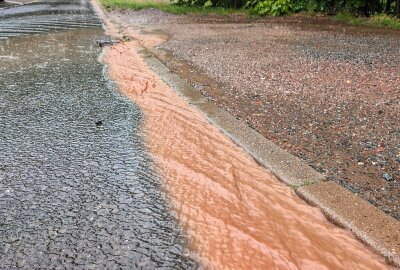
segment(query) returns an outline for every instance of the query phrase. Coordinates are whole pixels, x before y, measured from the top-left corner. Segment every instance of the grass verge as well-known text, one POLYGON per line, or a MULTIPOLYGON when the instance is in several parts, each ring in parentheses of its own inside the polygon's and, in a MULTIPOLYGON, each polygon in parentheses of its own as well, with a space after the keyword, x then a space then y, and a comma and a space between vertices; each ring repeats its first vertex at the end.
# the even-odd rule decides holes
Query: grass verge
POLYGON ((335 16, 335 20, 352 24, 353 25, 360 25, 378 27, 384 27, 396 29, 400 29, 400 20, 385 14, 380 14, 374 15, 369 18, 357 17, 351 14, 347 13, 340 13, 335 16))
POLYGON ((127 0, 99 0, 102 5, 108 10, 117 9, 115 8, 139 10, 144 9, 158 9, 165 12, 169 13, 178 14, 186 14, 191 13, 203 15, 212 14, 222 15, 237 14, 243 14, 246 12, 242 10, 229 9, 214 7, 194 7, 182 6, 171 3, 168 1, 149 1, 127 0))
MULTIPOLYGON (((115 8, 139 10, 144 9, 158 9, 164 12, 176 14, 186 14, 190 13, 202 15, 214 14, 226 16, 232 14, 245 14, 248 16, 257 17, 256 15, 252 14, 245 10, 230 9, 215 7, 206 7, 184 6, 174 4, 167 0, 99 0, 102 5, 108 10, 117 9, 115 8)), ((369 18, 355 16, 349 13, 342 12, 337 14, 334 18, 338 21, 348 23, 354 25, 359 25, 377 27, 385 27, 389 28, 400 29, 400 20, 385 14, 380 14, 374 15, 369 18)), ((311 13, 299 12, 308 16, 314 16, 317 13, 311 13)))

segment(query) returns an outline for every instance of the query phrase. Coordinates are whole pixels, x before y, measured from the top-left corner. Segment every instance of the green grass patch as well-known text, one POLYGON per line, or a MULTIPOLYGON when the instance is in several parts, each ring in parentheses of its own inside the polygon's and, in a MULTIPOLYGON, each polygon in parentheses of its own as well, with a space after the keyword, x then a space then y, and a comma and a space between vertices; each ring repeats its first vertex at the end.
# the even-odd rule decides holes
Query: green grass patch
POLYGON ((396 29, 400 29, 400 20, 388 15, 384 14, 380 14, 374 15, 368 18, 362 17, 358 17, 348 13, 340 13, 335 16, 335 19, 338 21, 349 23, 353 25, 360 25, 378 27, 384 27, 396 29))
POLYGON ((160 10, 164 12, 176 14, 187 14, 191 13, 203 15, 212 14, 222 15, 239 14, 245 14, 244 10, 231 9, 215 7, 205 7, 185 6, 177 5, 169 2, 165 2, 161 1, 160 2, 150 1, 121 0, 120 0, 99 0, 102 5, 108 10, 117 9, 115 8, 126 9, 140 10, 145 9, 156 9, 160 10))
POLYGON ((368 24, 374 26, 387 27, 396 29, 400 29, 400 20, 393 17, 389 16, 385 14, 379 14, 373 16, 368 20, 368 24))
POLYGON ((362 20, 364 19, 355 16, 349 13, 341 12, 335 16, 335 20, 342 22, 345 22, 354 25, 362 25, 362 20))

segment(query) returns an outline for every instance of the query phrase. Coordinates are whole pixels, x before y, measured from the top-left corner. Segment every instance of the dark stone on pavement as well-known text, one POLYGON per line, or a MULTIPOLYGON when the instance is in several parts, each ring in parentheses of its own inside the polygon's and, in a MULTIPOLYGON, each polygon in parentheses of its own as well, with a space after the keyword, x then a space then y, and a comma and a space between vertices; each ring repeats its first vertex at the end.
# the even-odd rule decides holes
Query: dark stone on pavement
POLYGON ((386 181, 393 181, 393 179, 392 175, 388 174, 389 173, 385 173, 384 172, 383 177, 386 181))

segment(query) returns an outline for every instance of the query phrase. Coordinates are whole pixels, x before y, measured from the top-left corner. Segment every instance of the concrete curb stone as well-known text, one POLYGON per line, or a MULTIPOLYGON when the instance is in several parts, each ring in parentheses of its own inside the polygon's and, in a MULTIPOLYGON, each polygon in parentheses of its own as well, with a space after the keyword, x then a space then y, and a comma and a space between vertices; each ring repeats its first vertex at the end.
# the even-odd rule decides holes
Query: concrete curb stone
POLYGON ((167 67, 156 58, 142 52, 145 57, 146 63, 172 88, 180 95, 206 115, 209 121, 215 124, 236 143, 248 151, 256 161, 271 171, 286 184, 292 186, 297 187, 326 180, 324 176, 308 166, 305 162, 289 153, 268 140, 259 133, 242 121, 237 119, 224 110, 222 110, 214 104, 209 102, 197 91, 175 74, 172 74, 167 67))
POLYGON ((390 262, 397 266, 400 266, 400 258, 399 254, 400 246, 400 223, 395 219, 341 186, 331 181, 326 181, 298 188, 296 192, 299 196, 312 205, 318 206, 330 221, 353 232, 358 239, 370 246, 376 251, 384 256, 390 262))

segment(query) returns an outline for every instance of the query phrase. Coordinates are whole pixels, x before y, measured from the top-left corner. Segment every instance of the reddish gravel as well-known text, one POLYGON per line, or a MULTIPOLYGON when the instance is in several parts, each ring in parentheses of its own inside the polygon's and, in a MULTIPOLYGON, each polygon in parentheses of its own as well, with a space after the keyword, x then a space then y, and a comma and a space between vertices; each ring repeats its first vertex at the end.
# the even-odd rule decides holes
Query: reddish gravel
POLYGON ((305 160, 313 167, 394 217, 400 220, 400 31, 351 27, 333 22, 326 18, 314 18, 294 17, 273 19, 269 18, 253 21, 239 17, 230 18, 168 15, 154 10, 136 12, 130 11, 111 13, 115 20, 122 20, 127 24, 160 29, 171 38, 160 46, 174 57, 162 56, 167 64, 175 71, 183 76, 212 101, 243 120, 265 136, 297 156, 305 160))

